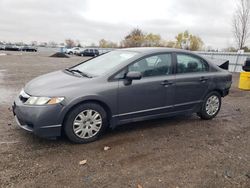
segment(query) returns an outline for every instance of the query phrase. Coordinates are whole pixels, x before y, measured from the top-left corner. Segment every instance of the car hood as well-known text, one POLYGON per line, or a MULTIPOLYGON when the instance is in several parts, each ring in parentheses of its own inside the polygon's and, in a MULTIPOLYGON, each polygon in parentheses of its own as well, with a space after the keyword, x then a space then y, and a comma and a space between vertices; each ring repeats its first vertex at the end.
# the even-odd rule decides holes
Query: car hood
POLYGON ((81 83, 82 89, 93 79, 83 77, 79 77, 68 74, 63 71, 58 71, 50 73, 38 77, 32 80, 28 83, 26 85, 24 89, 27 94, 34 96, 63 96, 67 94, 69 92, 73 93, 75 89, 79 89, 81 83), (85 83, 87 84, 85 86, 84 82, 85 83))

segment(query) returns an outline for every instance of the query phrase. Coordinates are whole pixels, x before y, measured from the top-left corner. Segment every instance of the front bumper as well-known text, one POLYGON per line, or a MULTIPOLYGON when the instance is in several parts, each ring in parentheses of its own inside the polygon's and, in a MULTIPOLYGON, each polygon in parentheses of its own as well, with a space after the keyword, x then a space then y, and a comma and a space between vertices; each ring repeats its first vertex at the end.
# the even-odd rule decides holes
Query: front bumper
POLYGON ((51 105, 37 106, 26 105, 22 103, 22 101, 17 97, 14 102, 12 106, 13 113, 15 117, 17 124, 23 129, 29 132, 32 132, 38 136, 48 138, 57 137, 61 135, 62 124, 60 116, 63 106, 62 104, 51 105))

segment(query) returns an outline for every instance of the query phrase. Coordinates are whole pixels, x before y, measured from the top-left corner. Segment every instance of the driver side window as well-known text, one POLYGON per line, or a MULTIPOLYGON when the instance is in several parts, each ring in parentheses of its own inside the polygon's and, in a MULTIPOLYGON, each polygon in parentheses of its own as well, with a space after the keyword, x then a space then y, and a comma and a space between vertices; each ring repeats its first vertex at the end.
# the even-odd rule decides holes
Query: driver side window
POLYGON ((172 57, 170 53, 168 54, 162 54, 150 56, 146 58, 140 60, 133 64, 128 67, 128 71, 136 71, 141 72, 142 76, 143 77, 160 76, 164 75, 168 75, 172 73, 172 57))

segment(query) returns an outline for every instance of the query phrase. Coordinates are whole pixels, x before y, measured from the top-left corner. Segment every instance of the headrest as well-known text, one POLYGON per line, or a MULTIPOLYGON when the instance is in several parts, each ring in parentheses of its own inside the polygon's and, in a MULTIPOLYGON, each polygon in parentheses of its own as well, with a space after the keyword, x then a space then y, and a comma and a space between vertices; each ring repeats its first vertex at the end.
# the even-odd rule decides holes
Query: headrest
POLYGON ((196 69, 198 66, 197 62, 192 61, 188 62, 188 66, 187 64, 188 68, 189 69, 196 69))

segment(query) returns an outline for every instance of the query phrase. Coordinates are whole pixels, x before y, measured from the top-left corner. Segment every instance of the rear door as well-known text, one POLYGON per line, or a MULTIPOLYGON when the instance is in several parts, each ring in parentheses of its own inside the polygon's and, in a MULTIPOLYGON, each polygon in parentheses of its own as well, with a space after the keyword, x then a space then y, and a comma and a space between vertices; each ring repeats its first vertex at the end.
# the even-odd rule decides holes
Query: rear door
POLYGON ((142 79, 138 80, 133 80, 131 85, 125 85, 123 80, 119 80, 118 99, 118 116, 120 120, 124 120, 132 118, 135 118, 153 115, 171 112, 173 109, 173 100, 174 92, 173 87, 174 79, 172 61, 172 53, 167 53, 165 54, 159 54, 146 57, 128 66, 128 71, 137 71, 142 73, 142 79))
POLYGON ((192 54, 184 53, 176 53, 175 59, 176 61, 176 69, 175 92, 175 110, 177 111, 188 110, 193 108, 201 103, 209 88, 211 82, 212 76, 209 72, 209 66, 207 62, 203 59, 199 57, 192 54))

